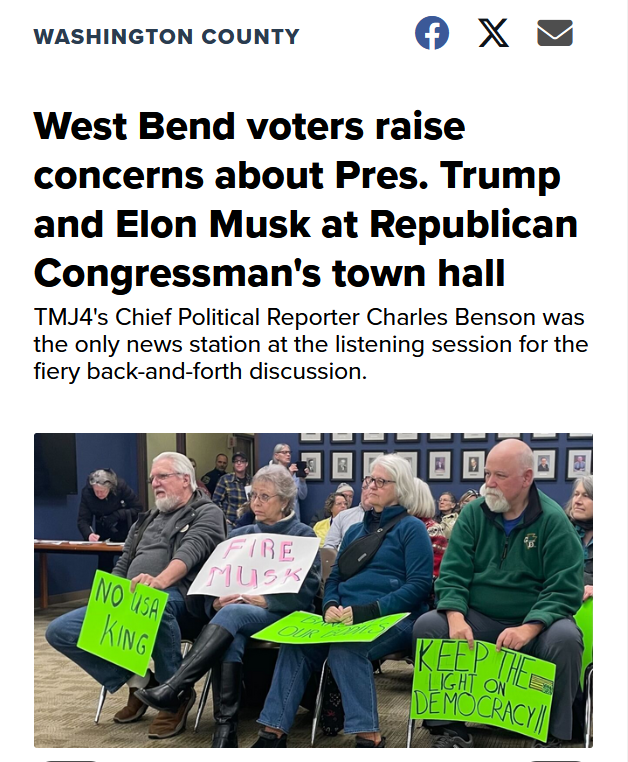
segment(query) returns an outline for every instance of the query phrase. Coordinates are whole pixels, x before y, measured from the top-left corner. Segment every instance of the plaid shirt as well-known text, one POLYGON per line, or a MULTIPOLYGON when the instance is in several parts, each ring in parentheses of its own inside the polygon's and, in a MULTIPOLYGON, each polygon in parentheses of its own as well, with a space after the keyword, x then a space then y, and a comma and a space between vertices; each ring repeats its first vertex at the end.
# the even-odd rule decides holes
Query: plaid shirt
POLYGON ((237 519, 237 512, 240 506, 247 501, 245 486, 249 486, 252 481, 248 473, 244 479, 238 479, 235 474, 226 474, 221 477, 212 496, 213 502, 221 508, 228 522, 234 524, 237 519))

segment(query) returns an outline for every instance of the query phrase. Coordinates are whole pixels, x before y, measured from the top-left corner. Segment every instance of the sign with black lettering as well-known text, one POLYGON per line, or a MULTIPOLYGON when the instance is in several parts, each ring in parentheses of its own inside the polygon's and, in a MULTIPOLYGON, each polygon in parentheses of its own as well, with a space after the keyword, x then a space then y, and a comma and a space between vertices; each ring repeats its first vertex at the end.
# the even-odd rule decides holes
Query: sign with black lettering
POLYGON ((163 613, 169 594, 138 583, 132 594, 130 580, 97 570, 94 580, 85 617, 78 642, 78 647, 142 676, 146 673, 163 613))
POLYGON ((493 644, 476 640, 472 651, 465 640, 445 640, 419 639, 417 643, 412 694, 411 717, 415 719, 434 719, 464 721, 498 726, 543 741, 547 739, 549 718, 554 689, 555 665, 520 652, 503 648, 498 652, 493 644))

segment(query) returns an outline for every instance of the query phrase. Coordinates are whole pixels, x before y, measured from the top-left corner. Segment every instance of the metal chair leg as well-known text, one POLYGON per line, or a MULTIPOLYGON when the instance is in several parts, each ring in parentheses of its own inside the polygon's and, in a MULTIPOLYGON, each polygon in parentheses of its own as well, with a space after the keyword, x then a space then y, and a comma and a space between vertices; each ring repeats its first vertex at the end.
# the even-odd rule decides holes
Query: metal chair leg
POLYGON ((206 705, 211 684, 212 670, 210 670, 207 674, 206 678, 199 701, 193 732, 196 733, 198 729, 202 715, 206 705))
POLYGON ((315 706, 311 734, 311 746, 314 746, 315 737, 321 712, 322 706, 324 687, 327 674, 327 659, 323 664, 315 706))
POLYGON ((95 724, 98 724, 107 693, 107 689, 103 686, 102 686, 98 701, 96 713, 94 721, 95 724))
POLYGON ((411 744, 416 722, 410 715, 408 720, 407 729, 406 748, 411 748, 411 744))
POLYGON ((585 693, 585 748, 590 748, 591 744, 592 711, 593 697, 593 669, 592 665, 587 674, 584 687, 585 693))
POLYGON ((185 658, 191 648, 193 644, 191 641, 185 640, 186 641, 182 641, 182 657, 185 658))

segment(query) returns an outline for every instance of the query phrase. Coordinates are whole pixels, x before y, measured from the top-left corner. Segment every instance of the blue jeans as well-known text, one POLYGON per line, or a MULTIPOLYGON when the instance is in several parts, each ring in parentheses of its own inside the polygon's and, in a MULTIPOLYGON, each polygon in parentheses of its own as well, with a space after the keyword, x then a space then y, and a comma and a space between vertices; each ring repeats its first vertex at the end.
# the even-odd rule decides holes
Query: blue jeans
POLYGON ((263 725, 288 733, 293 723, 302 697, 312 672, 320 671, 326 658, 341 693, 345 717, 345 733, 350 734, 379 732, 376 691, 371 661, 382 657, 389 653, 406 649, 410 651, 414 620, 406 618, 371 643, 342 643, 327 645, 281 645, 271 687, 258 722, 263 725))
MULTIPOLYGON (((246 645, 249 637, 285 616, 285 613, 272 613, 263 608, 248 604, 229 604, 213 615, 210 624, 222 626, 235 638, 221 660, 226 663, 241 663, 246 645)), ((210 616, 210 612, 206 604, 206 613, 210 616)))
MULTIPOLYGON (((47 628, 46 639, 50 645, 73 661, 110 692, 114 693, 132 677, 132 672, 81 649, 77 645, 86 612, 86 606, 67 613, 52 622, 47 628)), ((186 610, 184 599, 178 589, 173 587, 165 590, 169 596, 157 635, 152 655, 155 666, 155 675, 158 682, 162 683, 169 679, 179 668, 181 661, 181 634, 178 622, 186 610)))

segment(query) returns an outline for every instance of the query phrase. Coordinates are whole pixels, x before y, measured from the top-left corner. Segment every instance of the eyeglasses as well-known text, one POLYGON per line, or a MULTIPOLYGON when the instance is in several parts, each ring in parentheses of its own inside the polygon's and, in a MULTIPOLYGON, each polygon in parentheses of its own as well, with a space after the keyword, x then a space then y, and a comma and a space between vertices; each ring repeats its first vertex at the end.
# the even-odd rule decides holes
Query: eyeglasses
POLYGON ((291 451, 289 450, 280 450, 282 451, 278 451, 277 454, 284 454, 291 455, 291 451))
POLYGON ((251 504, 258 499, 262 504, 266 504, 272 498, 277 496, 276 494, 274 495, 260 494, 256 492, 251 491, 249 494, 249 500, 251 504))
POLYGON ((388 480, 380 478, 374 478, 370 476, 366 476, 363 481, 363 486, 368 487, 373 484, 379 489, 383 488, 386 484, 391 483, 395 483, 395 480, 388 480))
POLYGON ((233 464, 236 465, 241 465, 243 464, 245 465, 249 462, 246 460, 238 460, 240 459, 233 461, 233 464))
POLYGON ((177 476, 182 474, 176 472, 171 473, 167 473, 157 474, 150 476, 148 480, 148 484, 152 485, 156 480, 160 481, 164 481, 173 476, 177 476))

